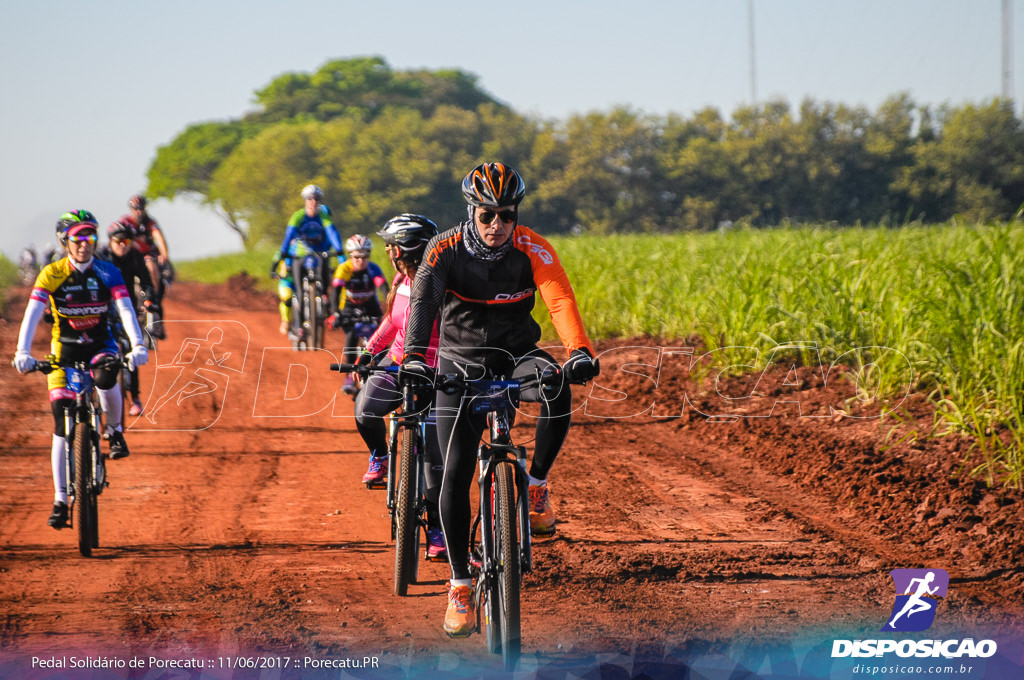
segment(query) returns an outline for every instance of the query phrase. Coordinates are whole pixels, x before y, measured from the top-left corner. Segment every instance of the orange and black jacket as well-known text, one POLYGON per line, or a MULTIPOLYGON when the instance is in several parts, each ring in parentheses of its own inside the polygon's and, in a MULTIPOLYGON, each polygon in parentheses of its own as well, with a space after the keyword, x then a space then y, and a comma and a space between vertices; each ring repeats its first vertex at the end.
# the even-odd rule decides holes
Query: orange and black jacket
POLYGON ((541 336, 541 329, 531 315, 538 291, 547 306, 560 339, 567 350, 586 348, 594 354, 582 322, 573 290, 555 252, 546 240, 528 227, 517 225, 512 233, 513 247, 499 260, 487 261, 473 257, 464 244, 461 225, 436 236, 427 246, 423 260, 416 273, 412 293, 412 310, 407 326, 404 355, 424 355, 430 340, 434 322, 439 313, 440 356, 458 362, 492 365, 491 360, 523 355, 535 347, 541 336))

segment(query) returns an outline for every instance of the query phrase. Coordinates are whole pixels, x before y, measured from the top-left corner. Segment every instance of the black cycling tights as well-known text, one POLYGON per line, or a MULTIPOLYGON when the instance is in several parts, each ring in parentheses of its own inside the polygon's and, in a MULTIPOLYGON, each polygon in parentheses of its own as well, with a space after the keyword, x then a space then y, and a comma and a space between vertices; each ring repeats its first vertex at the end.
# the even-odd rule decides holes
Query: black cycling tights
MULTIPOLYGON (((454 580, 470 578, 468 559, 469 537, 473 512, 470 500, 470 488, 475 478, 477 446, 486 427, 486 414, 471 415, 469 408, 462 408, 462 393, 451 395, 438 391, 435 401, 438 437, 445 460, 440 502, 440 513, 454 580)), ((545 480, 568 433, 572 403, 571 391, 567 383, 541 393, 537 388, 524 389, 521 394, 521 401, 542 403, 537 422, 533 456, 529 472, 535 478, 545 480)), ((556 363, 551 356, 542 350, 537 349, 527 355, 510 361, 507 366, 490 366, 491 377, 503 375, 520 380, 534 377, 536 367, 542 369, 556 363)), ((439 374, 456 373, 470 379, 481 378, 482 366, 467 366, 440 359, 439 374)))

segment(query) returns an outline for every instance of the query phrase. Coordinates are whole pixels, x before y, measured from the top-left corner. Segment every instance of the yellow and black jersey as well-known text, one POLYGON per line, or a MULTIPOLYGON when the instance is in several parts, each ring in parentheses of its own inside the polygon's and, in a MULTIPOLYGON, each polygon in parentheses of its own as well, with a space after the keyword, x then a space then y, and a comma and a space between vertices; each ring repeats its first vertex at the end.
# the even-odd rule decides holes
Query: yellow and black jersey
POLYGON ((111 263, 96 259, 83 273, 73 267, 69 258, 65 257, 59 261, 45 266, 38 275, 30 298, 48 305, 54 318, 52 339, 54 343, 69 344, 86 344, 103 343, 109 340, 108 314, 117 312, 113 308, 115 300, 128 297, 128 291, 120 271, 111 263))

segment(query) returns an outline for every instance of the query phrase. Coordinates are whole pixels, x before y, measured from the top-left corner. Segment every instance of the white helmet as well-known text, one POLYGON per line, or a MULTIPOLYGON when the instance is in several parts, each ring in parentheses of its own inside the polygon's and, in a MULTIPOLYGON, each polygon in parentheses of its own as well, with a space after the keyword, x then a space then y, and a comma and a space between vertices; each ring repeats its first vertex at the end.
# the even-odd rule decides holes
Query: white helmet
POLYGON ((317 185, 311 184, 304 187, 301 192, 301 196, 305 201, 311 198, 315 198, 322 201, 324 195, 322 189, 317 185))
POLYGON ((373 245, 371 239, 364 235, 359 234, 355 234, 348 239, 345 244, 345 249, 348 254, 357 253, 362 253, 367 255, 371 252, 373 245))

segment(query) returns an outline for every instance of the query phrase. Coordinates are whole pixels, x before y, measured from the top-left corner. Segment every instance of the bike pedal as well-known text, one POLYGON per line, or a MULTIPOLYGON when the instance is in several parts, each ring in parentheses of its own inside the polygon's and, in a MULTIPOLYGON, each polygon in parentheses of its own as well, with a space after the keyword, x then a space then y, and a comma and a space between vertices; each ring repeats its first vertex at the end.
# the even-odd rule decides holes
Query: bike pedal
POLYGON ((372 490, 377 490, 386 489, 387 485, 386 481, 382 483, 367 483, 365 488, 372 490))

